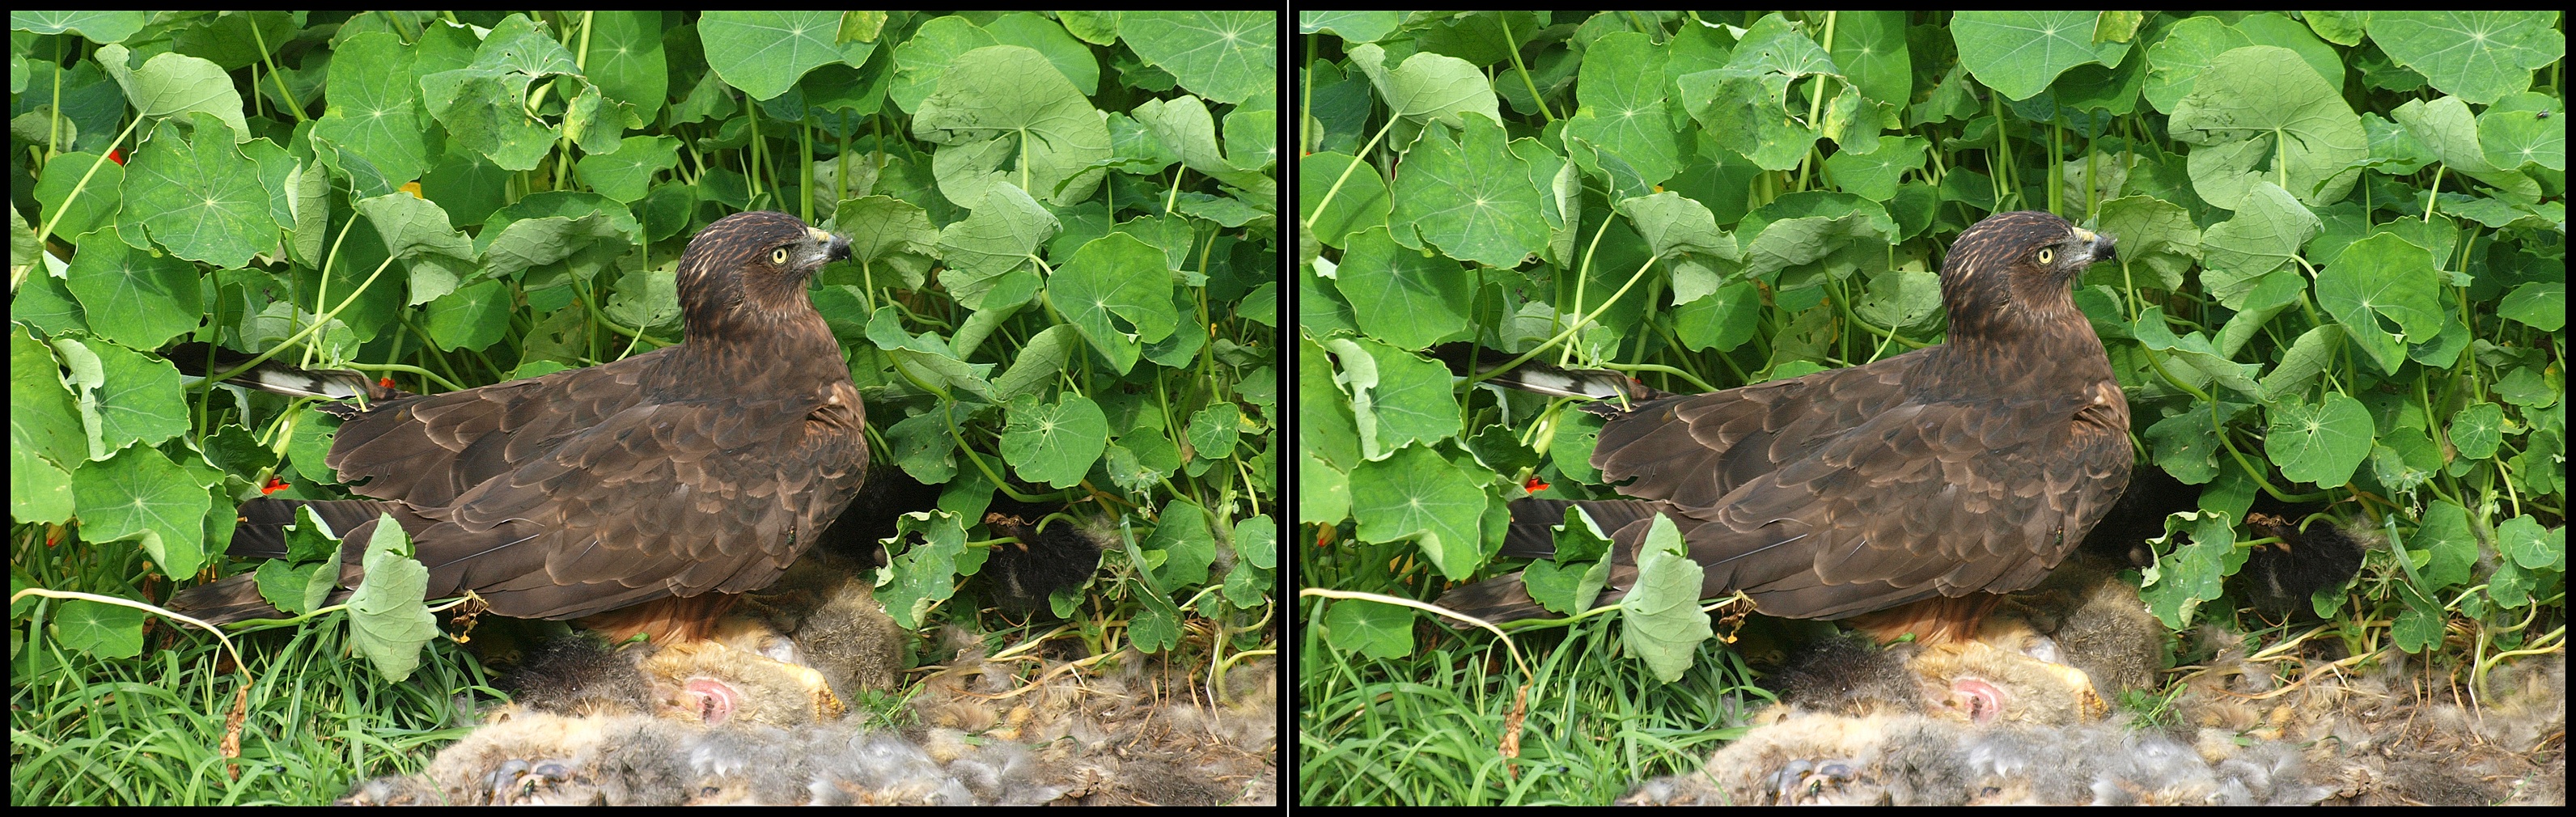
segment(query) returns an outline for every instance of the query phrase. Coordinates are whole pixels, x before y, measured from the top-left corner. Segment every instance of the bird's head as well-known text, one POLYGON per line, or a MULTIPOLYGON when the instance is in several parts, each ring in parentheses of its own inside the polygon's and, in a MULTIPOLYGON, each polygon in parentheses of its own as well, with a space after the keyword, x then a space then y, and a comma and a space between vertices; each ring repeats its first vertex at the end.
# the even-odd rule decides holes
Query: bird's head
POLYGON ((2071 319, 2082 321, 2072 302, 2069 283, 2093 263, 2115 259, 2115 238, 2076 226, 2053 214, 2035 211, 2018 211, 1994 214, 1969 227, 1952 245, 1941 272, 1941 286, 1952 335, 1979 336, 2009 334, 2071 319))
POLYGON ((678 264, 676 279, 678 299, 691 337, 722 323, 766 317, 790 317, 813 310, 804 292, 806 280, 825 263, 850 257, 850 240, 810 226, 794 216, 775 211, 756 211, 729 215, 709 225, 693 238, 678 264))

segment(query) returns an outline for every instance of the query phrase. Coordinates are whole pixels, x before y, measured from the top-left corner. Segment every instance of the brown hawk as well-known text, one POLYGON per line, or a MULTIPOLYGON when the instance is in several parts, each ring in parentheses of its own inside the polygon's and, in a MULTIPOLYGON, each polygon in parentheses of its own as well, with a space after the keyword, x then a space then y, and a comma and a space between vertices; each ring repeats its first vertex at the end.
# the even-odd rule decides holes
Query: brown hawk
MULTIPOLYGON (((442 394, 400 396, 368 406, 326 405, 344 419, 325 461, 364 499, 311 501, 255 500, 244 506, 231 551, 235 556, 284 556, 282 526, 307 506, 343 535, 341 586, 352 587, 361 576, 358 561, 380 513, 391 515, 410 536, 429 574, 428 597, 478 593, 496 614, 565 620, 657 601, 603 627, 702 637, 731 595, 767 587, 810 547, 859 491, 868 463, 863 407, 833 335, 807 296, 806 281, 822 264, 850 255, 849 242, 780 212, 748 212, 721 218, 693 237, 675 273, 686 342, 610 363, 442 394)), ((277 615, 245 574, 182 592, 170 605, 221 622, 277 615)))
MULTIPOLYGON (((2044 212, 2007 212, 1973 224, 1956 239, 1939 275, 1949 329, 1946 343, 1862 365, 1706 394, 1662 396, 1626 407, 1606 401, 1583 407, 1607 418, 1590 461, 1626 500, 1517 500, 1503 555, 1546 558, 1554 553, 1548 526, 1560 523, 1567 506, 1581 506, 1615 542, 1614 567, 1599 602, 1617 602, 1634 583, 1637 549, 1658 514, 1676 523, 1690 557, 1705 568, 1703 598, 1745 592, 1762 613, 1790 618, 1843 618, 1919 601, 2013 591, 2033 585, 2075 548, 2120 495, 2130 476, 2129 412, 2100 340, 2071 299, 2069 282, 2092 263, 2113 258, 2113 240, 2044 212)), ((1515 574, 1453 589, 1441 604, 1492 621, 1542 615, 1515 574)))

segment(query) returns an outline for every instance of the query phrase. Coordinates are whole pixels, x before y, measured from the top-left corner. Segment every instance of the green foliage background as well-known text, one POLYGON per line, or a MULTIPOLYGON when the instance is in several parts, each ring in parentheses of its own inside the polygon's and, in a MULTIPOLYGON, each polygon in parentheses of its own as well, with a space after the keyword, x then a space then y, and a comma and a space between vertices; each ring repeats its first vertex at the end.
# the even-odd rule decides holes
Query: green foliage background
MULTIPOLYGON (((1865 362, 1942 339, 1936 270, 1958 232, 1993 211, 2046 209, 2119 238, 2120 263, 2097 265, 2076 285, 2132 403, 2138 456, 2201 490, 2197 512, 2173 516, 2143 592, 2168 625, 2238 616, 2221 585, 2253 545, 2240 524, 2255 495, 2326 504, 2383 540, 2353 584, 2314 598, 2353 654, 2391 647, 2479 673, 2505 656, 2564 648, 2564 23, 2556 12, 2142 14, 2137 12, 1475 13, 1303 12, 1299 18, 1300 262, 1300 585, 1419 599, 1518 565, 1491 566, 1513 496, 1611 497, 1587 463, 1597 422, 1556 402, 1468 387, 1418 350, 1458 339, 1574 365, 1617 367, 1669 391, 1705 391, 1865 362)), ((1595 662, 1562 649, 1526 664, 1473 634, 1463 644, 1403 606, 1307 596, 1299 747, 1307 802, 1599 802, 1646 775, 1681 768, 1684 749, 1730 717, 1703 699, 1650 702, 1635 661, 1595 662), (1426 723, 1404 700, 1453 703, 1426 723)), ((1722 654, 1680 621, 1651 621, 1630 603, 1618 644, 1663 683, 1722 654)), ((1586 600, 1577 563, 1533 566, 1533 595, 1571 612, 1586 600)), ((1602 642, 1599 617, 1573 626, 1566 644, 1602 642)))
POLYGON ((916 14, 903 12, 248 13, 12 12, 11 21, 12 802, 307 802, 343 791, 349 779, 417 765, 457 693, 489 694, 476 663, 444 641, 418 603, 378 605, 246 642, 242 672, 199 631, 169 629, 134 607, 20 594, 34 587, 153 603, 218 567, 238 502, 284 482, 280 497, 343 497, 319 463, 330 425, 300 402, 186 381, 157 350, 192 339, 311 366, 359 369, 415 391, 447 391, 608 361, 680 340, 672 267, 696 230, 734 211, 781 209, 853 238, 856 257, 820 272, 813 298, 842 341, 870 412, 872 450, 945 493, 879 594, 904 625, 974 617, 973 604, 941 606, 982 561, 982 510, 997 492, 1062 502, 1110 527, 1112 542, 1093 585, 1056 594, 1051 612, 1096 651, 1186 652, 1211 674, 1268 644, 1275 566, 1278 277, 1275 14, 1258 12, 916 14), (377 670, 337 668, 344 620, 377 670))

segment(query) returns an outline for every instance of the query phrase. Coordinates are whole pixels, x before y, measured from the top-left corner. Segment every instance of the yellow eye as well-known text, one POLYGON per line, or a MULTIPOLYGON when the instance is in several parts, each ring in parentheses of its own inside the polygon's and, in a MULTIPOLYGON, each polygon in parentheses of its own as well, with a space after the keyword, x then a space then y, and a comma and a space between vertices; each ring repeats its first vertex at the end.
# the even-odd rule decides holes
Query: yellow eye
POLYGON ((2043 248, 2038 251, 2036 258, 2041 265, 2047 265, 2053 263, 2055 254, 2053 249, 2043 248))
POLYGON ((771 260, 773 264, 782 266, 788 263, 790 254, 787 248, 781 247, 773 250, 771 254, 771 260))

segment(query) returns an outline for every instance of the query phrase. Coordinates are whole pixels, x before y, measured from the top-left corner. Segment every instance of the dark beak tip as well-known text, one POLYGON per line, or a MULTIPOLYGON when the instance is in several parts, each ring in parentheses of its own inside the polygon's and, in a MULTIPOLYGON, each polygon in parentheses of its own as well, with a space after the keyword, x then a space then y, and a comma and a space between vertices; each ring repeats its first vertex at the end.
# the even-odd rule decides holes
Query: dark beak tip
POLYGON ((829 245, 827 255, 827 262, 845 260, 852 257, 851 243, 849 239, 838 235, 834 235, 829 245))

